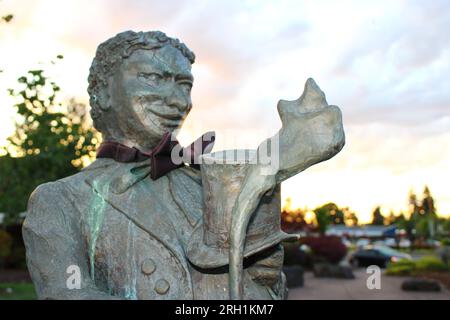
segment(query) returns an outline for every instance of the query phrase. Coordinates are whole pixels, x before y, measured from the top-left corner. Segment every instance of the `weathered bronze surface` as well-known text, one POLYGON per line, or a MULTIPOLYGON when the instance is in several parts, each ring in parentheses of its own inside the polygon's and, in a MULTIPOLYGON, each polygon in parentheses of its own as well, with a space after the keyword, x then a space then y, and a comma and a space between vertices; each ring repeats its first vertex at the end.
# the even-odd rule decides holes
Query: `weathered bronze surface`
MULTIPOLYGON (((122 163, 106 158, 98 159, 78 174, 39 186, 31 195, 23 231, 27 252, 27 264, 40 299, 227 299, 232 298, 253 299, 286 299, 286 283, 282 270, 283 253, 280 241, 289 237, 279 230, 279 183, 288 177, 336 154, 342 147, 344 140, 339 109, 330 109, 317 95, 318 89, 310 82, 300 109, 297 102, 280 102, 280 113, 284 125, 280 133, 280 165, 274 174, 257 175, 261 166, 203 166, 204 173, 187 166, 174 170, 156 180, 149 179, 151 158, 140 162, 122 163), (229 292, 236 280, 240 283, 234 295, 229 292), (231 234, 227 231, 237 223, 242 224, 231 234), (289 142, 297 150, 289 151, 289 142), (244 250, 244 241, 248 241, 248 250, 244 250), (229 279, 229 266, 233 275, 229 279)), ((154 149, 166 131, 172 132, 181 126, 192 107, 191 92, 193 79, 190 68, 196 57, 185 45, 161 32, 136 32, 126 31, 99 45, 90 72, 88 89, 94 126, 102 133, 104 141, 112 141, 144 151, 154 149)))

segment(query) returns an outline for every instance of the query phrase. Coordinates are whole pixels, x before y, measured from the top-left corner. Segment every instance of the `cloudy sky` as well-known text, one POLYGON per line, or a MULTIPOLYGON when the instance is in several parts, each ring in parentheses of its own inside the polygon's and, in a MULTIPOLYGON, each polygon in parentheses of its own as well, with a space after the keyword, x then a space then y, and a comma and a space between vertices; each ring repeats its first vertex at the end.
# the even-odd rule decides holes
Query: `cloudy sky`
POLYGON ((227 148, 256 147, 261 140, 273 133, 281 126, 275 107, 278 99, 298 99, 307 77, 313 77, 326 95, 329 103, 340 106, 343 113, 347 142, 341 153, 331 160, 313 167, 284 183, 283 196, 293 198, 293 205, 312 208, 329 201, 355 209, 363 221, 367 221, 373 208, 379 204, 386 213, 391 209, 398 212, 406 207, 408 191, 412 188, 420 194, 427 183, 436 199, 439 211, 446 216, 450 214, 450 94, 450 2, 446 0, 422 1, 260 1, 201 1, 97 0, 1 0, 0 15, 15 14, 10 24, 0 23, 0 67, 5 70, 0 76, 0 145, 11 132, 13 112, 6 91, 25 70, 43 65, 63 89, 65 96, 87 101, 87 73, 97 45, 117 33, 126 30, 161 30, 182 40, 196 53, 197 59, 193 69, 195 80, 193 95, 194 108, 180 136, 183 143, 207 130, 214 129, 217 133, 216 150, 227 148), (66 57, 54 66, 47 65, 59 53, 66 57))

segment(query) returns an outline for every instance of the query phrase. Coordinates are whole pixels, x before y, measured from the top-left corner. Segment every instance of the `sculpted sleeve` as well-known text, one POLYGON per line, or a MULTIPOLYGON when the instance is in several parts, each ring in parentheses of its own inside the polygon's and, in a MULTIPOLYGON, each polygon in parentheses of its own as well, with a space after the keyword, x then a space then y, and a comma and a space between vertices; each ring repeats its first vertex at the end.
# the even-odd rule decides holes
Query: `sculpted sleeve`
POLYGON ((27 216, 23 225, 23 236, 26 248, 27 265, 36 289, 39 299, 116 299, 112 296, 97 289, 90 278, 86 253, 80 231, 79 214, 71 203, 71 196, 64 187, 64 182, 51 182, 39 186, 32 194, 29 200, 27 216))

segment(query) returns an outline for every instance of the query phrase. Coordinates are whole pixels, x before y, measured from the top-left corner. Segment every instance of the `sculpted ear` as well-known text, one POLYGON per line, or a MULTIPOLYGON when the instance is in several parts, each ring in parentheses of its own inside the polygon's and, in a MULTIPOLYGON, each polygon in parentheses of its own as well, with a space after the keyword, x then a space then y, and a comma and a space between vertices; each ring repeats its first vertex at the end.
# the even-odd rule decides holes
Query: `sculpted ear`
POLYGON ((112 100, 110 92, 111 89, 112 91, 111 84, 111 79, 109 79, 108 83, 105 88, 98 93, 99 97, 98 95, 100 109, 103 111, 107 111, 110 109, 111 109, 112 104, 112 100))
POLYGON ((97 89, 95 93, 90 96, 90 103, 92 107, 91 110, 91 114, 96 116, 100 116, 101 112, 109 110, 111 107, 111 100, 108 88, 103 88, 99 90, 97 89))
POLYGON ((102 131, 101 126, 102 128, 102 114, 110 109, 111 105, 110 96, 108 92, 108 88, 103 88, 101 89, 97 89, 90 97, 90 103, 91 107, 90 112, 91 118, 93 119, 95 128, 100 131, 102 131))

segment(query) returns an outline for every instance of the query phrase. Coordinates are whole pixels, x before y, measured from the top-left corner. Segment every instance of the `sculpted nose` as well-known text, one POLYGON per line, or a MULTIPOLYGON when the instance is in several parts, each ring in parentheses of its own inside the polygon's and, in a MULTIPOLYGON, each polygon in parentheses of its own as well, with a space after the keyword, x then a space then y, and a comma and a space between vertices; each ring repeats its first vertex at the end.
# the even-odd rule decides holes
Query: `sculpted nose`
POLYGON ((177 108, 180 112, 185 112, 188 108, 189 110, 189 102, 187 98, 179 93, 176 92, 176 90, 173 90, 165 99, 166 104, 171 107, 177 108))

